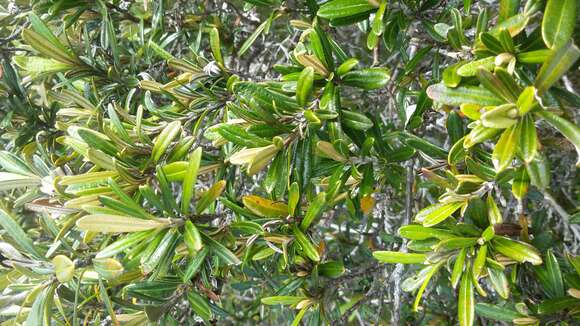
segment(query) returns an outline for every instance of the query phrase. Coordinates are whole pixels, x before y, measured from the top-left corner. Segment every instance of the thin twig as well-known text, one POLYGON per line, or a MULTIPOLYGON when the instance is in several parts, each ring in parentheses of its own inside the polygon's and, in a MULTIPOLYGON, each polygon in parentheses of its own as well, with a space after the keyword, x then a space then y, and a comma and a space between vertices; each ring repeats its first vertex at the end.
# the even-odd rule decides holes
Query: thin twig
MULTIPOLYGON (((401 292, 400 286, 401 280, 401 275, 403 271, 403 264, 397 264, 391 278, 394 282, 393 289, 393 300, 392 325, 398 325, 400 320, 401 292)), ((404 219, 402 224, 405 225, 409 224, 411 219, 412 213, 413 186, 414 178, 413 161, 411 160, 407 166, 406 182, 405 213, 404 219)), ((404 239, 399 251, 402 252, 407 252, 406 240, 404 239)))

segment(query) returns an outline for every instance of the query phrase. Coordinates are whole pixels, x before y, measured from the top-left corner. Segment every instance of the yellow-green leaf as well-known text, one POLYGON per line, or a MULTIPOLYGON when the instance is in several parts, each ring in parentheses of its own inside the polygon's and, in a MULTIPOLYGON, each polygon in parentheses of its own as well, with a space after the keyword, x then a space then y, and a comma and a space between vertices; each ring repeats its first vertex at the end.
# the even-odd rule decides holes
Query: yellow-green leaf
POLYGON ((519 144, 518 146, 523 159, 527 163, 531 162, 535 158, 537 151, 538 146, 537 139, 537 135, 536 128, 533 117, 529 115, 527 115, 522 118, 520 135, 519 140, 519 144))
POLYGON ((158 228, 163 228, 169 226, 169 221, 165 219, 159 219, 149 220, 131 217, 106 214, 94 214, 92 215, 88 215, 83 217, 76 222, 77 227, 84 231, 98 232, 103 233, 122 233, 143 231, 158 228))
POLYGON ((328 142, 324 141, 319 141, 316 143, 316 147, 319 153, 329 158, 339 162, 343 162, 347 161, 347 158, 346 158, 336 150, 332 144, 328 142))
POLYGON ((224 67, 224 63, 221 50, 221 45, 219 33, 218 28, 212 27, 209 32, 210 40, 210 47, 214 58, 217 63, 222 67, 224 67))
POLYGON ((184 223, 184 240, 185 244, 191 256, 195 255, 198 251, 202 249, 203 245, 201 235, 199 231, 192 221, 188 220, 184 223))
POLYGON ((253 213, 259 216, 269 218, 277 218, 287 216, 288 212, 288 208, 286 204, 279 202, 275 202, 258 196, 252 195, 247 196, 243 196, 242 200, 246 208, 250 210, 253 213))
POLYGON ((220 180, 210 187, 207 191, 203 192, 196 204, 195 208, 197 214, 201 214, 205 210, 219 197, 225 188, 226 184, 226 180, 220 180))
POLYGON ((94 258, 93 261, 93 266, 96 272, 103 278, 107 280, 113 280, 120 276, 124 272, 124 268, 122 264, 116 259, 112 258, 94 258))
POLYGON ((197 180, 197 176, 201 160, 202 155, 202 151, 201 146, 194 151, 190 154, 189 161, 185 176, 183 180, 182 194, 181 205, 181 210, 184 215, 187 215, 189 212, 189 208, 190 202, 193 197, 195 186, 197 180))
POLYGON ((314 77, 314 69, 311 67, 307 67, 302 70, 299 76, 297 83, 296 92, 296 98, 297 104, 301 106, 305 106, 309 98, 312 93, 314 77))
POLYGON ((515 155, 517 148, 518 141, 520 130, 519 124, 511 127, 505 130, 500 137, 493 151, 492 156, 492 160, 497 172, 499 172, 503 170, 510 165, 515 155))
POLYGON ((461 283, 459 291, 458 304, 458 317, 460 326, 472 326, 474 323, 475 311, 475 307, 472 278, 471 273, 468 269, 462 276, 461 283))
POLYGON ((536 248, 531 245, 521 241, 514 240, 504 237, 496 237, 492 241, 493 247, 496 251, 502 254, 507 257, 519 262, 529 262, 534 265, 538 265, 542 264, 542 260, 540 255, 536 248))
POLYGON ((181 129, 181 122, 176 120, 168 124, 158 136, 155 141, 152 151, 152 158, 153 162, 157 162, 161 157, 167 150, 169 146, 172 141, 179 133, 181 129))
POLYGON ((426 255, 417 253, 408 253, 393 251, 374 251, 373 255, 379 262, 386 263, 414 264, 423 264, 426 259, 426 255))
POLYGON ((305 231, 317 217, 321 214, 324 207, 325 206, 326 194, 325 192, 320 192, 309 205, 305 215, 303 219, 300 224, 300 228, 305 231))
POLYGON ((248 165, 247 171, 248 175, 253 175, 257 173, 267 166, 268 164, 281 149, 275 145, 270 145, 265 147, 264 147, 259 151, 255 154, 251 161, 248 165))
POLYGON ((450 216, 456 211, 463 206, 465 202, 459 201, 458 202, 444 203, 438 203, 427 207, 418 212, 415 218, 416 221, 422 223, 426 227, 430 227, 438 224, 442 222, 450 216))
POLYGON ((63 255, 58 255, 53 258, 52 262, 54 266, 55 272, 56 277, 59 282, 64 283, 69 282, 74 277, 75 267, 73 262, 67 257, 63 255))

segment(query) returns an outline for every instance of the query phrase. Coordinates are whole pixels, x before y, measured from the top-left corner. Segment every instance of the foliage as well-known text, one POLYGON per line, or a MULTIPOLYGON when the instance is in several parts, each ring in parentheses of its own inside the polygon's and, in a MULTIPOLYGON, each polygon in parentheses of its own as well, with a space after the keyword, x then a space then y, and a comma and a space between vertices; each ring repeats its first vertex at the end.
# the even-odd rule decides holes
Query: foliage
POLYGON ((500 0, 496 5, 485 1, 373 0, 115 1, 32 0, 11 2, 0 8, 0 135, 0 254, 0 317, 4 325, 154 324, 175 325, 202 323, 257 324, 480 324, 502 322, 525 325, 578 323, 580 316, 580 233, 575 172, 580 163, 580 135, 575 108, 580 105, 574 84, 578 82, 577 2, 573 0, 500 0))

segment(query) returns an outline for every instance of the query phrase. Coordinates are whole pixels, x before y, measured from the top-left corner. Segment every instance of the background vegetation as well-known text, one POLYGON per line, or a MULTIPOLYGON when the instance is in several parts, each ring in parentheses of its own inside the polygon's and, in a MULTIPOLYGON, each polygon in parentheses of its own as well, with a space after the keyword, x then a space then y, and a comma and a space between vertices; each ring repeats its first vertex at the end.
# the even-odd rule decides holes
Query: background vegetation
POLYGON ((0 322, 4 325, 188 325, 197 324, 409 325, 578 324, 580 316, 580 226, 577 170, 580 148, 578 77, 577 1, 573 0, 397 0, 230 0, 86 1, 68 0, 0 1, 0 254, 0 322))

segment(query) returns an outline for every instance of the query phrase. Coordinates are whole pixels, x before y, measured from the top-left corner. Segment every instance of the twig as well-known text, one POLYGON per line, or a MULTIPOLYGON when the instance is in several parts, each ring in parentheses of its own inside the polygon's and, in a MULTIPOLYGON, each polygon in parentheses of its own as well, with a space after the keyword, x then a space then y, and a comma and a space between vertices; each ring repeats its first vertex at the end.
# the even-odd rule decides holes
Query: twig
MULTIPOLYGON (((393 289, 393 300, 392 325, 398 325, 400 320, 401 292, 400 286, 401 280, 401 275, 403 271, 403 264, 397 264, 391 278, 394 282, 393 289)), ((407 164, 406 186, 405 209, 405 214, 403 222, 403 226, 409 224, 412 214, 412 201, 414 176, 413 163, 412 160, 407 164)), ((406 240, 404 239, 399 251, 402 252, 407 252, 406 244, 406 240)))

